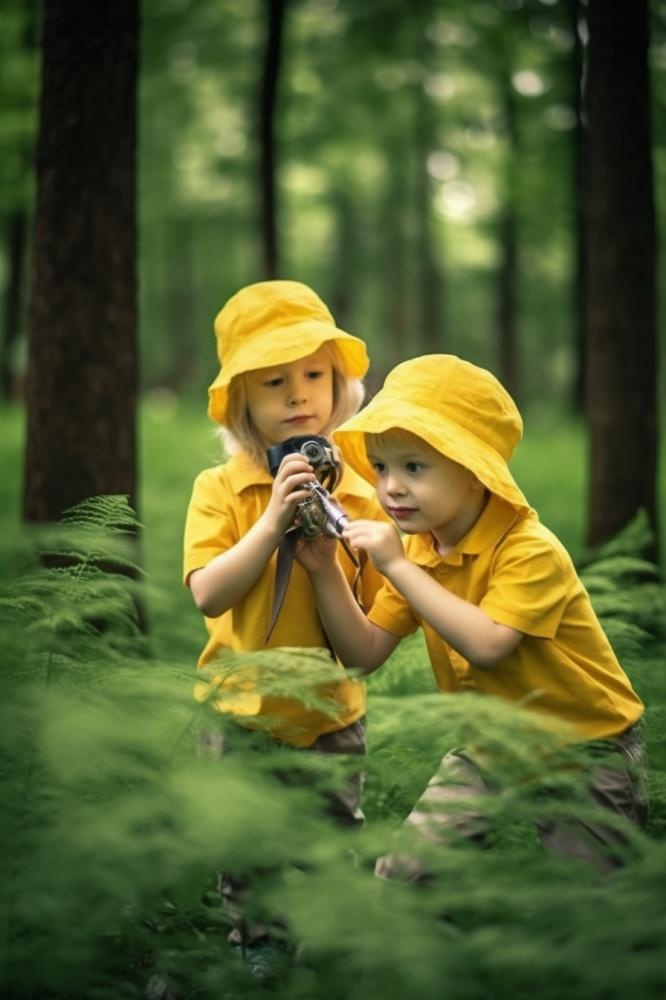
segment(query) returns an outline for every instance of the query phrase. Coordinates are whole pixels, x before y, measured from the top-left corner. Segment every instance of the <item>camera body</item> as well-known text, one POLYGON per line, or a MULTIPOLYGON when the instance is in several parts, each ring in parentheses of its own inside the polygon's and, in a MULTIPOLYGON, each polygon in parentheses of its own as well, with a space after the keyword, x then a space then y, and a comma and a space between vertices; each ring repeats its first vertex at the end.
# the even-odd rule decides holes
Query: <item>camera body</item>
POLYGON ((341 473, 341 467, 334 448, 326 438, 320 436, 303 435, 292 437, 278 445, 270 447, 267 452, 267 457, 270 474, 274 477, 284 457, 289 454, 300 453, 313 468, 318 481, 325 489, 332 491, 338 484, 341 473))
POLYGON ((321 534, 340 539, 342 529, 348 521, 348 517, 329 492, 337 486, 341 475, 341 466, 334 448, 328 440, 320 436, 296 436, 268 449, 267 456, 270 473, 275 476, 282 460, 287 454, 300 453, 313 468, 317 481, 305 484, 311 495, 296 505, 297 518, 296 523, 304 538, 314 538, 321 534))

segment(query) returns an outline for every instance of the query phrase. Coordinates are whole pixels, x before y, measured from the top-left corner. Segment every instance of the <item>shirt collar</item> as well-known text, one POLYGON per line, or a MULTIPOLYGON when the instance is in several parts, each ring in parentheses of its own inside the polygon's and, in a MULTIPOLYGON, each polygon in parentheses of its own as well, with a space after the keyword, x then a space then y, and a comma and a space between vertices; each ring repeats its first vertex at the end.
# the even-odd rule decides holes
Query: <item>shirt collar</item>
POLYGON ((476 556, 487 549, 493 547, 521 515, 511 504, 492 493, 489 500, 475 523, 451 551, 442 557, 436 550, 434 540, 431 534, 420 534, 410 539, 410 559, 421 566, 433 566, 443 563, 453 566, 462 565, 464 555, 476 556))
MULTIPOLYGON (((225 465, 225 469, 231 486, 235 493, 239 494, 249 487, 256 485, 272 484, 273 480, 267 469, 256 464, 247 453, 241 451, 230 456, 225 465)), ((335 492, 357 497, 366 497, 372 493, 372 488, 351 467, 344 465, 340 482, 335 492)))
POLYGON ((272 484, 272 478, 268 470, 255 463, 246 452, 241 451, 230 456, 224 466, 231 486, 234 492, 239 494, 249 487, 255 485, 272 484))

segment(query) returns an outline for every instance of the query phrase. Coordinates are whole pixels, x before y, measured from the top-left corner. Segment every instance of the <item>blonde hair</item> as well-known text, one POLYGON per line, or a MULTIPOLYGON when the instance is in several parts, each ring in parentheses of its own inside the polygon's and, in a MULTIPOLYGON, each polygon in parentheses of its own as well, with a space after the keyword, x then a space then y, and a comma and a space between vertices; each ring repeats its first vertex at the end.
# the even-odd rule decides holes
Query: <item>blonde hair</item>
MULTIPOLYGON (((266 448, 260 438, 250 415, 246 378, 244 373, 233 378, 229 386, 226 422, 220 429, 218 433, 226 453, 231 455, 244 450, 259 466, 267 467, 266 448)), ((365 390, 362 380, 348 376, 345 372, 342 356, 334 341, 326 341, 321 346, 322 353, 331 361, 333 380, 333 408, 329 419, 319 433, 325 438, 338 426, 358 412, 365 398, 365 390)))

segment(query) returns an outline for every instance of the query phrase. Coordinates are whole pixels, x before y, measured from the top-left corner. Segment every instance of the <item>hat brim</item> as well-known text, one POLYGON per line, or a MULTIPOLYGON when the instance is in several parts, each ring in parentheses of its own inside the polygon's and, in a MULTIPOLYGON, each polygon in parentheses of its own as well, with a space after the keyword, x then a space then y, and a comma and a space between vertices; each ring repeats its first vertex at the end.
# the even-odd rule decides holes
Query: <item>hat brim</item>
POLYGON ((334 342, 337 346, 343 362, 345 374, 352 378, 363 378, 370 366, 365 344, 358 338, 326 323, 315 320, 308 320, 300 323, 269 330, 237 351, 231 362, 223 367, 209 388, 209 417, 223 425, 226 419, 229 386, 233 378, 244 373, 295 361, 314 353, 326 342, 334 342))
POLYGON ((388 396, 382 392, 359 413, 346 422, 332 434, 345 461, 369 483, 376 483, 376 473, 367 458, 364 434, 381 434, 394 429, 410 432, 420 438, 441 454, 470 470, 490 491, 511 503, 516 509, 526 512, 531 507, 513 478, 503 457, 487 443, 461 426, 423 406, 388 396))

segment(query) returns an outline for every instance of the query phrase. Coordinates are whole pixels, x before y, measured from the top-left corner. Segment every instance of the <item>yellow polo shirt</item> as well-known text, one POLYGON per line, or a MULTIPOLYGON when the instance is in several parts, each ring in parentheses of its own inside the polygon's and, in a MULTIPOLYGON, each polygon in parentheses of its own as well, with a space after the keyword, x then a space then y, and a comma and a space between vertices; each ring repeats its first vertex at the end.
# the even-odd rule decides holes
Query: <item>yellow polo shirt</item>
POLYGON ((566 550, 552 533, 541 524, 534 510, 523 517, 508 503, 493 494, 475 525, 450 553, 440 557, 429 534, 408 536, 405 546, 406 555, 448 591, 482 608, 492 620, 525 633, 514 651, 498 666, 488 669, 477 668, 443 640, 427 622, 421 620, 390 583, 386 582, 368 616, 370 621, 393 634, 403 637, 422 625, 437 685, 443 692, 476 691, 523 704, 532 711, 570 723, 582 739, 601 739, 621 734, 642 715, 643 706, 622 669, 596 617, 588 595, 566 550))
MULTIPOLYGON (((259 467, 241 452, 222 465, 205 470, 196 479, 187 514, 184 541, 184 579, 187 584, 190 574, 238 542, 266 510, 271 494, 272 480, 269 472, 259 467)), ((327 647, 307 573, 294 561, 285 598, 270 640, 266 642, 273 599, 277 555, 276 551, 244 600, 219 617, 205 620, 209 638, 197 664, 202 669, 222 649, 249 651, 280 647, 327 647)), ((316 687, 313 694, 331 704, 332 715, 308 704, 307 691, 301 701, 290 698, 261 695, 256 691, 256 669, 250 665, 234 673, 223 682, 224 699, 215 704, 220 711, 232 712, 245 725, 253 729, 252 718, 261 715, 261 725, 276 738, 296 746, 308 746, 320 735, 347 727, 365 713, 365 684, 349 678, 343 667, 339 665, 339 680, 316 687)), ((371 486, 347 466, 334 496, 352 518, 386 519, 371 486)), ((384 579, 367 560, 362 571, 359 593, 365 608, 370 606, 384 579)), ((339 545, 339 561, 351 585, 358 570, 339 545)), ((202 701, 210 692, 210 684, 198 684, 194 694, 202 701)), ((221 684, 219 677, 211 683, 221 684)))

